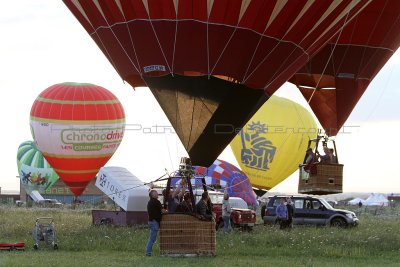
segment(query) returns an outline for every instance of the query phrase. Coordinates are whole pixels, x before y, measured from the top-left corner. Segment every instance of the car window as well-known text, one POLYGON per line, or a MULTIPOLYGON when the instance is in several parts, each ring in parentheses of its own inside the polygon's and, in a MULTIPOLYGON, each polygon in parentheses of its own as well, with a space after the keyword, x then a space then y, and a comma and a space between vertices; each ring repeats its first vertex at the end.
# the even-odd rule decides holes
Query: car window
POLYGON ((273 207, 275 207, 279 206, 280 202, 280 199, 279 198, 275 198, 273 203, 273 207))
POLYGON ((303 199, 295 199, 294 201, 294 205, 295 209, 303 209, 303 205, 304 201, 303 199))
POLYGON ((333 208, 326 200, 322 198, 321 200, 320 198, 320 200, 322 204, 322 206, 323 204, 325 208, 332 210, 333 208))
POLYGON ((322 205, 319 200, 312 200, 312 205, 313 209, 319 209, 323 206, 322 205))
POLYGON ((223 194, 210 194, 209 197, 210 195, 210 199, 212 203, 218 204, 222 204, 223 200, 223 194))
MULTIPOLYGON (((224 194, 223 193, 213 192, 209 192, 209 196, 212 203, 215 204, 222 204, 223 198, 224 198, 224 194)), ((198 203, 201 199, 201 195, 203 191, 194 191, 193 193, 195 198, 195 202, 198 203)))
POLYGON ((248 209, 248 205, 247 204, 244 200, 240 199, 236 199, 230 198, 229 200, 229 204, 230 203, 232 208, 247 209, 248 209))

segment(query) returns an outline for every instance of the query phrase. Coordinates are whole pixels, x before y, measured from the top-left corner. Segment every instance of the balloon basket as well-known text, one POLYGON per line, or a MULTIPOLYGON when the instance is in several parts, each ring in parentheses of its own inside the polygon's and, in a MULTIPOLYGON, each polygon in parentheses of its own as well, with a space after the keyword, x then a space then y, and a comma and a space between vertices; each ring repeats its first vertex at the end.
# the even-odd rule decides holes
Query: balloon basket
POLYGON ((32 236, 33 234, 33 239, 35 243, 33 247, 36 251, 39 247, 40 242, 42 242, 47 245, 51 245, 55 251, 59 248, 56 242, 56 235, 53 218, 49 217, 41 217, 36 219, 35 225, 33 229, 32 236))
POLYGON ((311 173, 306 172, 302 166, 299 167, 299 178, 298 193, 307 194, 323 195, 332 194, 342 193, 343 187, 343 164, 315 164, 315 168, 312 169, 311 173))
POLYGON ((189 214, 166 214, 162 216, 162 220, 160 226, 160 254, 163 256, 184 256, 188 257, 193 256, 214 256, 216 247, 216 238, 215 221, 203 221, 189 214))

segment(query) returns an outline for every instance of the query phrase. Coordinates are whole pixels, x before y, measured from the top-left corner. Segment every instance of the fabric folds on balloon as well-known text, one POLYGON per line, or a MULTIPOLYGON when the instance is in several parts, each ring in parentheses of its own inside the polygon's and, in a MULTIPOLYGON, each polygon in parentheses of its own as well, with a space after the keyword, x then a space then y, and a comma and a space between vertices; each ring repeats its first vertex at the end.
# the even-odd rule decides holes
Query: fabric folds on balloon
POLYGON ((64 83, 54 85, 48 88, 39 95, 32 106, 30 121, 32 133, 37 146, 60 177, 77 197, 84 191, 86 186, 96 175, 100 168, 104 166, 119 146, 124 134, 125 124, 125 116, 123 108, 118 99, 109 91, 102 87, 91 84, 81 83, 64 83))
POLYGON ((380 0, 373 1, 353 20, 340 32, 316 55, 300 70, 290 79, 299 89, 310 105, 328 135, 335 137, 347 119, 372 80, 398 48, 400 44, 400 0, 380 0))

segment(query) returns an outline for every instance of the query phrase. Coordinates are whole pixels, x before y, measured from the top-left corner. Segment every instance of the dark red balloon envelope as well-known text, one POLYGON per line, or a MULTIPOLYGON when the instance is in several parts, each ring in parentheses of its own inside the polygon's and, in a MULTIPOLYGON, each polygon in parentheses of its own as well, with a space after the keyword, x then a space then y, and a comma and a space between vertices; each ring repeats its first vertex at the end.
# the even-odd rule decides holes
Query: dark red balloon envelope
POLYGON ((164 111, 177 133, 195 165, 210 166, 237 133, 265 101, 339 31, 341 26, 355 17, 370 2, 349 0, 339 1, 324 1, 302 0, 296 1, 266 0, 162 0, 93 1, 87 0, 64 0, 64 2, 97 44, 123 79, 127 81, 133 86, 148 86, 164 111))

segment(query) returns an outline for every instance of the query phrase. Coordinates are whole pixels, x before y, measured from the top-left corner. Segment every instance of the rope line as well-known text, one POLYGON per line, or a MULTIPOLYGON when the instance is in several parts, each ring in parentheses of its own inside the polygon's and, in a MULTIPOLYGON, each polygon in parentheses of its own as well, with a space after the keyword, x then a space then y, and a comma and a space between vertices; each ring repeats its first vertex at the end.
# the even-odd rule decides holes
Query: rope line
MULTIPOLYGON (((132 59, 126 50, 123 46, 121 42, 110 25, 106 17, 104 15, 103 17, 104 19, 108 26, 108 27, 113 35, 114 35, 115 39, 118 43, 124 52, 125 54, 128 58, 130 62, 139 74, 140 72, 138 68, 137 68, 132 59)), ((114 67, 117 71, 118 73, 118 71, 114 64, 114 67)), ((90 21, 89 23, 92 25, 90 21)), ((93 25, 92 28, 94 28, 93 25)), ((108 51, 107 54, 109 54, 108 51)), ((99 38, 100 40, 100 37, 99 38)))

